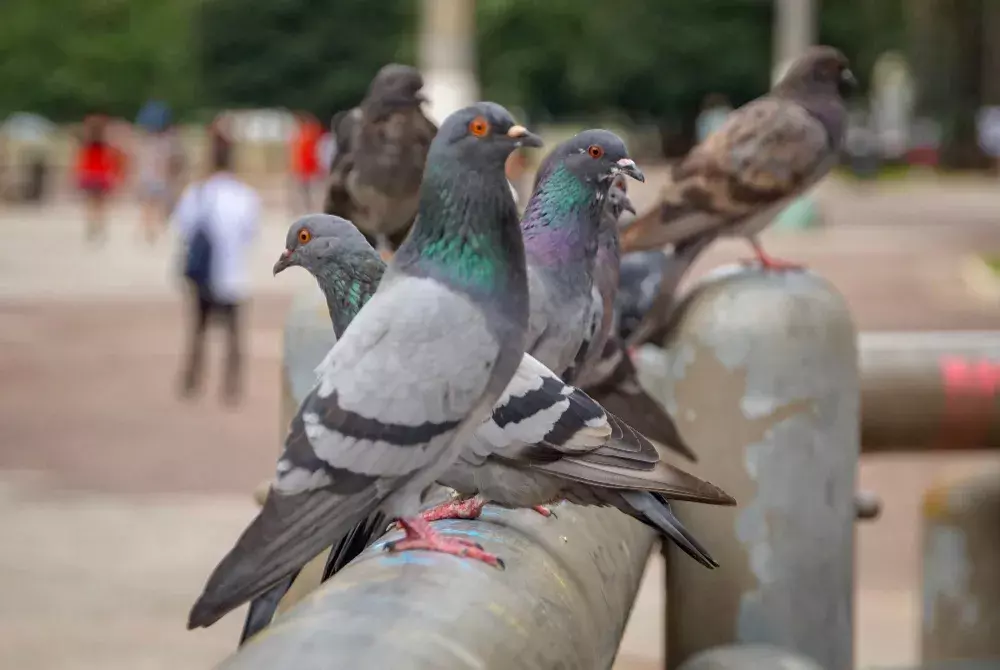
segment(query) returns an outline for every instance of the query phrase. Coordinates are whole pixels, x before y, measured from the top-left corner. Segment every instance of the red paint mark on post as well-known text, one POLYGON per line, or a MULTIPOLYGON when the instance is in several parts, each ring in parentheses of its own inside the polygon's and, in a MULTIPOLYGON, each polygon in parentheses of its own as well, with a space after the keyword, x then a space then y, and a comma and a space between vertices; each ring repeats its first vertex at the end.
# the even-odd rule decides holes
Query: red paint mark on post
POLYGON ((984 443, 990 429, 992 422, 997 391, 1000 386, 1000 362, 990 361, 972 362, 959 356, 943 356, 939 361, 945 398, 941 438, 944 446, 953 448, 970 445, 980 446, 984 443))

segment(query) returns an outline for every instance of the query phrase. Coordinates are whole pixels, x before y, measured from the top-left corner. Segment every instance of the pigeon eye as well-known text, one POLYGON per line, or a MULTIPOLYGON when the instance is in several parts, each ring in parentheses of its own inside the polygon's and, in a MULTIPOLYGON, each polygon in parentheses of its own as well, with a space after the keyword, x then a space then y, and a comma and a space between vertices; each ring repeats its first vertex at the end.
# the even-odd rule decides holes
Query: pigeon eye
POLYGON ((472 120, 469 124, 469 132, 476 137, 483 137, 487 135, 490 128, 489 122, 483 117, 479 116, 472 120))
POLYGON ((592 158, 597 159, 601 158, 604 154, 603 148, 598 145, 591 145, 587 150, 587 152, 592 158))
POLYGON ((298 240, 300 244, 305 244, 311 241, 312 236, 309 230, 305 229, 301 229, 298 234, 298 240))

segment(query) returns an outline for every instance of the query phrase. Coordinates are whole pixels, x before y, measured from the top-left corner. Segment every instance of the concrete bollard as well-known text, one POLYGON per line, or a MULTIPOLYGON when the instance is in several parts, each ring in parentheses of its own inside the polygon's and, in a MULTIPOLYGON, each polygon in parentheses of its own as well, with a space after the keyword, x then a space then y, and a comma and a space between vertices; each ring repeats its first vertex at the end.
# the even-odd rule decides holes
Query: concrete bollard
POLYGON ((697 654, 683 664, 680 670, 825 670, 810 659, 780 648, 767 645, 730 645, 711 649, 697 654))
POLYGON ((972 660, 991 661, 994 667, 1000 667, 1000 475, 994 471, 987 475, 935 487, 925 494, 923 508, 923 588, 922 659, 924 663, 941 661, 972 660))
POLYGON ((771 644, 805 655, 829 670, 851 669, 853 654, 853 580, 856 471, 859 453, 859 386, 855 331, 843 300, 826 282, 806 272, 774 273, 726 268, 709 277, 682 305, 678 327, 665 352, 649 346, 639 351, 642 383, 665 402, 700 461, 694 472, 719 485, 737 499, 738 507, 706 512, 694 506, 678 504, 678 514, 722 564, 718 571, 706 571, 670 549, 667 564, 667 668, 675 668, 698 652, 733 642, 771 644))

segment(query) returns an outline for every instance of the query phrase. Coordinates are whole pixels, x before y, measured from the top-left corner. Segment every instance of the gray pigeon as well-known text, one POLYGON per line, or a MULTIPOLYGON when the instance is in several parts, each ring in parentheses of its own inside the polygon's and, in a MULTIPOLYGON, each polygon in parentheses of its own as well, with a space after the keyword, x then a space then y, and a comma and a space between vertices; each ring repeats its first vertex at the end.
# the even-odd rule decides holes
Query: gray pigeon
POLYGON ((636 220, 621 234, 624 253, 678 244, 702 234, 743 236, 750 242, 762 267, 773 269, 794 268, 799 266, 768 257, 759 243, 758 235, 784 207, 827 174, 837 161, 846 126, 846 107, 843 97, 856 83, 846 58, 838 49, 819 45, 804 52, 769 93, 733 111, 721 127, 689 152, 672 170, 670 183, 665 187, 660 205, 636 220))
POLYGON ((292 423, 265 506, 214 571, 189 616, 188 628, 210 625, 233 608, 282 584, 306 563, 376 511, 398 520, 407 534, 391 550, 423 549, 464 556, 497 565, 498 559, 469 542, 440 536, 417 513, 427 489, 455 462, 521 365, 528 319, 524 254, 515 207, 503 173, 506 158, 518 146, 540 146, 541 140, 516 123, 503 107, 484 101, 449 115, 431 146, 420 195, 418 222, 386 271, 378 289, 317 369, 319 383, 304 401, 292 423))
POLYGON ((610 188, 599 226, 592 293, 590 319, 583 345, 577 355, 572 374, 568 377, 585 389, 588 385, 588 379, 601 359, 608 339, 616 328, 617 315, 615 308, 615 301, 619 288, 620 258, 618 221, 623 212, 628 211, 635 215, 635 209, 627 194, 627 186, 624 179, 617 177, 610 188))
POLYGON ((394 251, 402 242, 416 217, 420 185, 428 151, 437 128, 421 111, 423 79, 418 70, 410 66, 392 63, 385 66, 377 73, 359 107, 336 117, 337 126, 334 131, 338 139, 338 152, 332 167, 325 212, 351 219, 380 251, 394 251))
POLYGON ((644 177, 629 156, 622 140, 607 130, 586 130, 556 147, 540 166, 535 186, 521 219, 528 270, 531 311, 527 351, 535 358, 558 375, 564 375, 576 361, 590 326, 592 307, 592 292, 601 224, 612 181, 621 174, 643 181, 644 177))
MULTIPOLYGON (((470 443, 469 456, 449 470, 439 481, 470 497, 481 493, 494 502, 517 507, 533 507, 542 502, 566 499, 584 504, 611 505, 659 529, 704 566, 716 567, 715 561, 673 515, 667 499, 681 499, 718 504, 732 504, 732 498, 716 488, 664 463, 655 447, 583 393, 566 385, 527 354, 490 418, 480 426, 470 443), (480 491, 479 478, 483 478, 486 490, 480 491), (593 487, 595 478, 603 484, 593 487), (546 467, 556 470, 545 474, 546 467)), ((312 215, 293 223, 286 238, 286 247, 274 267, 275 274, 297 264, 315 276, 326 298, 335 332, 343 332, 378 285, 385 267, 373 249, 351 223, 334 216, 312 215)), ((338 571, 384 533, 387 518, 375 514, 334 545, 322 576, 323 581, 338 571)), ((291 583, 290 579, 272 593, 253 602, 240 643, 268 625, 281 598, 291 583)), ((482 495, 435 508, 424 515, 426 520, 478 516, 485 502, 482 495)))
MULTIPOLYGON (((714 504, 733 504, 731 496, 667 463, 654 445, 577 388, 567 385, 530 355, 526 355, 488 418, 475 432, 457 462, 437 481, 469 497, 480 493, 481 499, 445 505, 424 514, 425 519, 475 518, 486 500, 510 507, 530 507, 563 499, 584 504, 612 505, 660 529, 697 560, 710 567, 717 565, 671 514, 666 499, 689 500, 714 504)), ((287 237, 288 246, 275 266, 276 272, 297 264, 312 272, 326 296, 335 330, 345 329, 362 305, 353 297, 346 298, 341 294, 355 286, 368 287, 378 284, 380 260, 363 239, 350 240, 353 225, 343 219, 314 215, 294 223, 287 237)))

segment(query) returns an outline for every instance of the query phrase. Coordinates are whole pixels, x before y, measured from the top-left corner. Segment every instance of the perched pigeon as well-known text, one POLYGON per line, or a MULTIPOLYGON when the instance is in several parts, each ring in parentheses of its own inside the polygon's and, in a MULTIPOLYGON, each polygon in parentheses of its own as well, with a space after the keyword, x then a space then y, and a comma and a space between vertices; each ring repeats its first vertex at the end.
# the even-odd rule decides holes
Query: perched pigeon
POLYGON ((417 212, 420 184, 429 147, 437 129, 421 110, 423 79, 416 67, 390 63, 377 72, 360 107, 335 117, 338 151, 332 168, 325 212, 351 219, 380 251, 391 251, 399 247, 407 233, 417 212))
POLYGON ((701 234, 744 236, 751 244, 762 267, 773 269, 799 267, 767 256, 760 244, 758 234, 796 197, 820 180, 835 165, 846 127, 846 107, 842 96, 856 84, 844 55, 833 47, 820 46, 807 49, 769 93, 732 112, 723 125, 698 145, 672 169, 671 181, 664 190, 660 206, 635 220, 622 234, 622 251, 629 252, 677 244, 701 234))
POLYGON ((615 306, 616 296, 619 290, 620 257, 618 223, 619 218, 623 212, 628 211, 634 214, 635 210, 627 194, 626 181, 618 176, 611 186, 601 218, 598 234, 591 302, 590 322, 583 343, 577 355, 572 374, 567 378, 586 389, 594 367, 601 359, 608 339, 616 329, 617 316, 615 306))
MULTIPOLYGON (((702 547, 679 525, 666 504, 666 499, 690 500, 715 504, 733 504, 732 499, 717 488, 668 464, 655 446, 577 388, 567 385, 530 355, 525 356, 489 418, 476 431, 461 457, 438 481, 466 495, 481 494, 486 500, 510 507, 528 507, 563 499, 581 503, 612 505, 659 528, 697 560, 710 567, 717 565, 702 547)), ((362 306, 354 295, 365 295, 367 289, 356 290, 352 296, 342 295, 353 288, 378 285, 381 261, 358 233, 352 241, 353 225, 342 219, 314 214, 295 223, 289 231, 286 250, 275 265, 276 272, 297 264, 313 273, 326 297, 335 330, 343 330, 362 306)), ((427 519, 477 516, 481 501, 445 505, 425 515, 427 519)))
POLYGON ((426 491, 457 459, 521 365, 528 319, 526 271, 517 213, 504 177, 504 162, 515 147, 540 145, 540 140, 514 121, 505 109, 494 103, 478 103, 449 115, 431 145, 420 195, 418 222, 386 271, 376 292, 317 369, 319 381, 295 415, 264 507, 210 577, 189 618, 188 628, 210 625, 233 608, 280 585, 316 555, 377 511, 399 520, 407 535, 392 550, 421 549, 465 556, 496 565, 499 560, 470 542, 440 536, 417 514, 426 491))
POLYGON ((622 140, 606 130, 586 130, 556 147, 540 166, 534 190, 526 206, 521 222, 528 270, 531 311, 527 350, 535 358, 558 375, 563 375, 575 363, 589 329, 599 233, 612 181, 621 174, 643 181, 644 176, 631 159, 622 140))
MULTIPOLYGON (((717 565, 704 548, 681 525, 669 508, 668 498, 732 505, 732 499, 720 490, 664 463, 655 447, 577 389, 567 386, 527 354, 490 418, 480 426, 471 442, 470 456, 443 475, 440 481, 469 496, 482 492, 470 477, 487 476, 487 497, 502 504, 527 507, 564 498, 581 503, 612 505, 658 528, 702 564, 712 568, 717 565), (504 482, 493 479, 505 475, 533 485, 508 489, 504 482), (613 482, 594 488, 593 479, 613 482), (558 449, 576 449, 568 457, 558 449), (511 451, 500 455, 491 453, 502 448, 511 451), (486 460, 501 462, 482 467, 486 460), (506 467, 501 460, 510 459, 512 464, 506 467), (545 475, 546 466, 556 469, 545 475)), ((326 298, 335 332, 342 333, 380 282, 384 266, 374 250, 350 222, 334 216, 314 215, 298 220, 288 231, 285 250, 274 267, 275 274, 297 264, 315 276, 326 298)), ((335 545, 328 558, 322 580, 335 573, 384 532, 387 519, 376 514, 335 545)), ((276 594, 255 601, 244 629, 244 641, 268 624, 290 580, 276 594)), ((425 518, 475 517, 483 507, 482 498, 473 498, 429 511, 425 518)))

